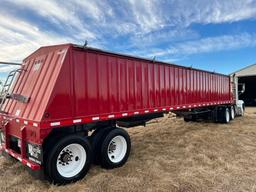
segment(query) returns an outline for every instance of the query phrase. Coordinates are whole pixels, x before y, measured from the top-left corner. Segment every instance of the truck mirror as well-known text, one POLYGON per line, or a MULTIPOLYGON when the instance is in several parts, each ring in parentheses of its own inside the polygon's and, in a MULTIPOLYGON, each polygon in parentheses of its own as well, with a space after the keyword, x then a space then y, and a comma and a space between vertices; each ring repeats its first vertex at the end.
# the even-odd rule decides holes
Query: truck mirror
POLYGON ((238 86, 238 91, 239 95, 243 94, 245 91, 245 84, 243 83, 239 83, 238 86))

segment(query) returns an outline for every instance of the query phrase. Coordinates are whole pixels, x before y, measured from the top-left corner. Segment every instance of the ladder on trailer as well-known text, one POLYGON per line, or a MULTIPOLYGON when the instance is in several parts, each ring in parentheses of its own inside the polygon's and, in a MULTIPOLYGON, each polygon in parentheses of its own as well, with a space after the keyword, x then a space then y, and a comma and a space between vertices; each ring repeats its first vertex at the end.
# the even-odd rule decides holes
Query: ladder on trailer
POLYGON ((14 79, 15 81, 16 74, 21 72, 23 70, 21 69, 16 69, 18 70, 14 70, 9 73, 7 77, 0 93, 0 100, 1 98, 0 107, 0 112, 5 112, 2 109, 2 108, 4 104, 6 99, 8 99, 11 95, 11 89, 14 79))

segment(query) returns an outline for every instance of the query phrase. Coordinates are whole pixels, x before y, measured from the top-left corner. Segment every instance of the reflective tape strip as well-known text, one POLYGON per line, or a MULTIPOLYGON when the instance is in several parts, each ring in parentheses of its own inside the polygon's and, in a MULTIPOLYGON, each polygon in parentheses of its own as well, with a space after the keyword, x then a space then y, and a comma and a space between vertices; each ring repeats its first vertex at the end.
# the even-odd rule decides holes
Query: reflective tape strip
POLYGON ((92 119, 93 121, 101 119, 98 117, 93 117, 92 119))
POLYGON ((17 152, 8 149, 4 149, 6 152, 7 153, 18 160, 19 161, 23 164, 29 167, 33 170, 40 170, 41 168, 42 167, 38 164, 33 163, 35 162, 30 162, 26 159, 24 159, 18 154, 15 153, 17 152))
POLYGON ((78 123, 82 122, 82 119, 77 119, 73 120, 73 123, 78 123))
POLYGON ((21 121, 18 119, 16 119, 16 122, 19 123, 21 121))
POLYGON ((108 118, 114 118, 116 116, 112 114, 113 115, 109 115, 108 118))
POLYGON ((60 124, 60 122, 53 122, 49 125, 54 126, 59 126, 60 124))
POLYGON ((24 121, 24 124, 27 125, 28 125, 28 121, 24 121))
MULTIPOLYGON (((231 101, 220 101, 218 102, 213 102, 197 104, 186 105, 180 106, 160 108, 150 109, 142 111, 128 112, 117 114, 104 115, 95 117, 89 117, 91 118, 86 117, 83 119, 77 119, 60 122, 54 122, 50 123, 50 126, 68 125, 72 125, 72 123, 79 123, 83 122, 85 123, 93 121, 102 120, 106 120, 106 118, 112 118, 136 115, 141 114, 153 112, 170 110, 170 111, 174 110, 185 109, 189 109, 195 107, 195 108, 198 107, 214 105, 228 102, 229 104, 231 101)), ((36 127, 39 126, 45 127, 48 125, 49 127, 49 124, 40 124, 34 123, 31 121, 24 120, 24 124, 30 124, 36 127)), ((18 122, 23 122, 23 120, 21 119, 15 119, 17 123, 18 122)))

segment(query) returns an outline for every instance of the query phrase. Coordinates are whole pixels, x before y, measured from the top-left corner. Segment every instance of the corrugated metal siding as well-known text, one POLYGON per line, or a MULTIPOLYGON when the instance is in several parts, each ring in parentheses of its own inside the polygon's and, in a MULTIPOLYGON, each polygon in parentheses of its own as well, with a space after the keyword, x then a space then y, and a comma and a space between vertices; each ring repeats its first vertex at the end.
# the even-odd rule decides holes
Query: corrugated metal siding
POLYGON ((222 75, 170 65, 149 62, 141 60, 112 55, 103 54, 99 52, 76 50, 73 52, 74 70, 74 85, 75 105, 74 116, 79 117, 112 113, 138 110, 164 106, 174 106, 186 104, 200 104, 208 102, 217 102, 230 100, 229 77, 222 75))
POLYGON ((5 111, 10 115, 29 120, 39 121, 42 119, 44 112, 57 78, 66 52, 69 46, 55 46, 53 47, 43 48, 38 50, 24 61, 23 66, 25 71, 21 72, 17 78, 14 84, 13 93, 22 95, 31 98, 29 103, 25 104, 12 99, 7 100, 3 109, 5 111), (39 67, 35 65, 41 63, 39 67), (35 68, 40 67, 37 69, 35 68))

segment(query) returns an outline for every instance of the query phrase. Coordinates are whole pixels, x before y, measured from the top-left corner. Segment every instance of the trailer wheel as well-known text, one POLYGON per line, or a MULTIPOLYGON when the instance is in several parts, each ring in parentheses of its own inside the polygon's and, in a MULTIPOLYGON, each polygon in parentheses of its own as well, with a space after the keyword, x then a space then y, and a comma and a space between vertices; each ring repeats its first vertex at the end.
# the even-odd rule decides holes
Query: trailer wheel
POLYGON ((236 119, 235 118, 235 111, 234 106, 231 106, 230 111, 230 120, 236 119))
POLYGON ((223 109, 222 114, 222 118, 221 122, 224 123, 229 123, 230 121, 230 111, 228 107, 227 107, 223 109))
POLYGON ((50 152, 45 165, 46 172, 48 175, 50 181, 56 184, 64 184, 77 181, 83 178, 87 173, 90 167, 92 154, 91 147, 89 142, 87 138, 77 135, 70 135, 63 138, 57 143, 55 145, 50 152))
POLYGON ((195 122, 196 120, 196 116, 194 115, 190 115, 192 116, 185 116, 184 119, 185 122, 195 122))
POLYGON ((91 142, 92 144, 93 158, 92 162, 97 165, 101 164, 100 163, 101 155, 101 149, 102 143, 107 134, 112 130, 116 128, 111 127, 107 127, 105 128, 99 128, 94 131, 90 137, 91 142))
POLYGON ((125 164, 129 156, 131 147, 131 143, 130 138, 128 134, 125 130, 118 128, 111 130, 106 136, 102 144, 101 151, 101 166, 104 168, 110 169, 114 168, 119 167, 125 164))

